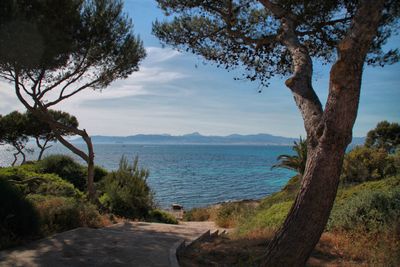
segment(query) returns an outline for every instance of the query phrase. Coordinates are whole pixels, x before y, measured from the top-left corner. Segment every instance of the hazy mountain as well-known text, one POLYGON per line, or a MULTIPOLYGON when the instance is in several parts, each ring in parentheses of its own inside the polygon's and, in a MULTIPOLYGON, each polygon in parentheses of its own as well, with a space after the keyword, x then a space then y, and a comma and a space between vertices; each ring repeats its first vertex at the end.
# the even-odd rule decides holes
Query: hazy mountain
MULTIPOLYGON (((100 136, 102 135, 91 136, 93 143, 102 143, 115 144, 113 143, 124 144, 264 144, 287 145, 291 145, 296 138, 290 138, 278 136, 274 136, 269 134, 243 135, 235 134, 227 136, 204 136, 196 132, 194 133, 178 136, 164 134, 160 135, 147 135, 141 134, 129 136, 100 136)), ((81 139, 76 139, 72 142, 81 142, 81 139)))
MULTIPOLYGON (((166 134, 141 134, 129 136, 100 136, 102 135, 91 136, 93 143, 114 144, 208 144, 247 145, 292 145, 296 138, 291 138, 266 134, 242 135, 238 134, 234 134, 226 136, 205 136, 196 132, 189 134, 179 136, 175 136, 166 134)), ((353 139, 353 145, 363 144, 365 138, 357 137, 353 139)), ((81 139, 76 139, 72 142, 81 142, 81 139)))

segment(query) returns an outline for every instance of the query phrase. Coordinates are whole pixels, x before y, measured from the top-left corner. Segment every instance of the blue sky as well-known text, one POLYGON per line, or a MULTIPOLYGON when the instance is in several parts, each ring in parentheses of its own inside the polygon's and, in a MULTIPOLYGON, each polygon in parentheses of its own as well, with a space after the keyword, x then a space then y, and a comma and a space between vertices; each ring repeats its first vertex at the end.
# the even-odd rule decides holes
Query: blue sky
MULTIPOLYGON (((68 100, 57 107, 77 116, 81 126, 93 135, 129 135, 141 133, 148 134, 170 134, 179 135, 194 132, 199 132, 206 135, 226 135, 234 133, 247 134, 266 133, 291 137, 304 136, 303 122, 290 92, 284 85, 284 79, 278 78, 271 81, 270 87, 264 88, 262 93, 258 93, 258 82, 234 81, 234 77, 240 77, 240 70, 228 72, 209 63, 205 64, 199 57, 175 51, 168 47, 163 49, 156 37, 151 35, 151 24, 156 18, 163 19, 153 0, 125 0, 126 13, 133 19, 135 27, 134 32, 140 35, 148 54, 147 58, 143 61, 139 72, 135 73, 125 80, 115 82, 102 92, 86 91, 68 100)), ((366 67, 363 79, 362 92, 358 117, 354 129, 354 136, 363 136, 381 120, 385 120, 400 122, 400 64, 383 68, 366 67)), ((11 86, 0 82, 0 104, 0 114, 4 114, 16 109, 24 110, 15 97, 11 86)), ((323 104, 327 98, 329 67, 323 67, 316 63, 313 84, 323 104)), ((388 45, 399 48, 400 38, 396 37, 388 45)))

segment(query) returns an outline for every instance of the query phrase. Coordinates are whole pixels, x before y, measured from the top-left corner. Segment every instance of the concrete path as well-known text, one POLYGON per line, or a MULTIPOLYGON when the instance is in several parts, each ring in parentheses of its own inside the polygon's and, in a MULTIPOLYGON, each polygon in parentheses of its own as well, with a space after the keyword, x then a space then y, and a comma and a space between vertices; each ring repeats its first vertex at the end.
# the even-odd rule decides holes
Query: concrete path
POLYGON ((137 267, 156 266, 164 267, 169 266, 176 266, 175 250, 183 241, 190 242, 198 238, 209 230, 217 230, 213 222, 186 222, 179 225, 172 225, 153 223, 131 222, 125 222, 101 229, 79 228, 69 231, 57 234, 51 237, 37 241, 25 246, 6 251, 0 252, 0 266, 62 266, 133 266, 137 267))

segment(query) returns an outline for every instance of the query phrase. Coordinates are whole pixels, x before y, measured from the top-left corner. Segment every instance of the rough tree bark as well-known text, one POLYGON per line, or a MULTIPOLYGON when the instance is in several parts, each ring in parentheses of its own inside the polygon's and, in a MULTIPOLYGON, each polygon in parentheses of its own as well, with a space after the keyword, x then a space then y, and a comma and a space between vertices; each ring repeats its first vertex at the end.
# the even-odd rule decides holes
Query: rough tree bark
POLYGON ((294 67, 294 75, 286 81, 286 85, 290 88, 303 117, 309 142, 306 169, 303 177, 300 191, 283 225, 269 244, 262 266, 301 266, 305 264, 323 232, 331 211, 337 191, 345 149, 352 139, 352 130, 357 114, 364 61, 372 41, 376 34, 382 14, 384 0, 365 0, 360 2, 360 6, 353 20, 352 25, 346 36, 340 43, 338 47, 338 59, 331 69, 328 99, 324 112, 311 86, 312 62, 305 48, 300 45, 295 36, 290 20, 282 19, 282 26, 284 30, 282 41, 288 48, 291 53, 294 67))
POLYGON ((15 83, 14 81, 15 87, 16 95, 23 105, 39 119, 48 124, 54 133, 58 141, 61 143, 75 154, 82 158, 86 162, 88 167, 88 171, 87 180, 88 184, 87 186, 88 196, 91 201, 95 201, 94 174, 94 151, 92 142, 90 137, 84 129, 82 130, 73 127, 69 127, 63 124, 56 121, 48 114, 47 110, 40 101, 35 101, 34 106, 32 106, 26 101, 21 93, 21 89, 19 85, 19 78, 18 71, 15 71, 15 83), (65 130, 80 136, 85 142, 88 150, 87 154, 73 145, 62 137, 58 130, 65 130))

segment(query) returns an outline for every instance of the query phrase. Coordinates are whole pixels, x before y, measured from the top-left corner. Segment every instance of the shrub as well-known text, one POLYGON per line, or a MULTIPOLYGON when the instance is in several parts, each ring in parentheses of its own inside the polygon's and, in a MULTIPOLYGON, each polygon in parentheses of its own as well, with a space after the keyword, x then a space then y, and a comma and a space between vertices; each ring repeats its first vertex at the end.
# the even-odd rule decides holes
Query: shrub
POLYGON ((125 157, 122 157, 119 165, 119 169, 110 173, 103 179, 104 195, 100 197, 100 202, 105 206, 110 209, 110 211, 118 215, 130 218, 145 218, 154 205, 153 200, 153 194, 147 183, 147 179, 149 174, 148 170, 144 169, 139 169, 138 162, 138 158, 136 157, 132 165, 129 165, 125 157))
POLYGON ((4 168, 0 169, 0 179, 3 179, 9 181, 25 195, 30 194, 35 194, 54 195, 70 197, 79 197, 83 194, 77 190, 71 183, 62 179, 55 174, 47 174, 37 173, 35 168, 23 166, 18 167, 14 167, 4 168))
POLYGON ((206 221, 210 220, 211 216, 210 209, 212 208, 194 208, 190 210, 185 212, 184 215, 183 219, 186 221, 206 221))
POLYGON ((327 228, 331 229, 356 230, 360 230, 368 232, 375 232, 385 230, 390 228, 400 220, 400 188, 396 189, 391 191, 372 191, 366 190, 352 196, 345 201, 335 206, 330 217, 327 228))
POLYGON ((366 181, 382 179, 386 176, 395 174, 395 170, 393 161, 386 151, 382 149, 375 149, 361 146, 354 149, 346 155, 344 161, 343 165, 343 169, 341 178, 342 182, 347 183, 358 183, 366 181))
POLYGON ((242 220, 237 230, 237 234, 242 235, 246 235, 252 233, 250 232, 258 231, 261 229, 270 229, 274 230, 280 227, 287 215, 294 201, 283 202, 274 204, 266 209, 261 207, 255 211, 253 215, 246 220, 242 220))
MULTIPOLYGON (((94 182, 96 182, 96 183, 101 181, 108 175, 108 171, 105 169, 99 166, 95 166, 94 171, 94 182)), ((86 178, 87 173, 87 169, 86 168, 85 176, 86 178)))
POLYGON ((4 179, 0 179, 0 248, 6 247, 12 244, 13 242, 23 238, 35 235, 38 233, 39 225, 39 218, 37 213, 30 201, 29 201, 22 195, 20 191, 4 179))
POLYGON ((38 176, 43 178, 43 182, 34 190, 31 193, 47 195, 61 196, 68 197, 75 197, 79 198, 83 196, 83 193, 78 190, 69 182, 62 179, 56 175, 52 174, 43 174, 40 176, 38 176))
POLYGON ((228 203, 222 204, 220 208, 218 210, 217 216, 215 221, 218 226, 226 228, 231 228, 236 226, 239 221, 243 218, 247 217, 251 210, 250 206, 240 202, 236 202, 234 203, 228 203))
POLYGON ((390 154, 389 157, 390 161, 394 162, 393 163, 393 170, 396 174, 400 174, 400 149, 397 149, 394 154, 390 154))
POLYGON ((102 221, 98 212, 95 206, 82 200, 71 198, 54 196, 32 195, 27 196, 34 204, 39 213, 40 219, 41 232, 46 235, 47 234, 64 231, 78 227, 100 227, 102 221))
POLYGON ((52 173, 56 174, 65 180, 73 184, 78 190, 84 191, 86 186, 86 179, 85 168, 81 165, 76 162, 72 157, 64 155, 51 155, 48 156, 38 163, 41 172, 46 173, 52 173))
POLYGON ((157 209, 150 211, 148 217, 148 221, 161 223, 172 224, 178 224, 178 222, 176 218, 174 216, 167 212, 157 209))

